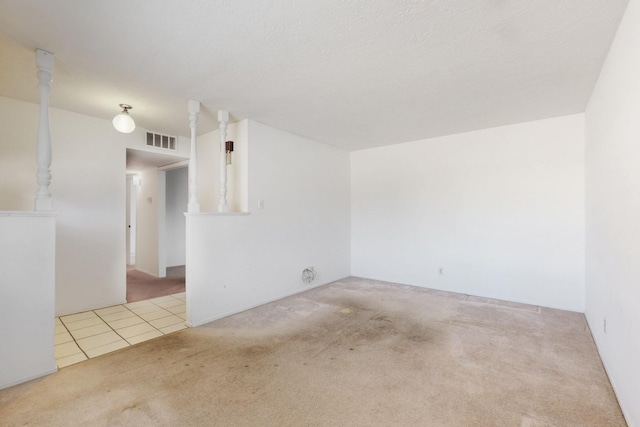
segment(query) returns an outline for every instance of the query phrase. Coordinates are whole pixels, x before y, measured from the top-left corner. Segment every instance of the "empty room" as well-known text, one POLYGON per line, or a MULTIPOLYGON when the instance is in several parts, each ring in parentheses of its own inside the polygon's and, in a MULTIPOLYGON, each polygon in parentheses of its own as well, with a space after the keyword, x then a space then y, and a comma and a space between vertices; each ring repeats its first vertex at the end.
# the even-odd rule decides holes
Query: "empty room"
POLYGON ((640 0, 327 1, 135 1, 90 2, 25 0, 0 2, 0 425, 446 426, 640 426, 640 173, 640 55, 640 0), (133 275, 145 286, 132 300, 133 275))

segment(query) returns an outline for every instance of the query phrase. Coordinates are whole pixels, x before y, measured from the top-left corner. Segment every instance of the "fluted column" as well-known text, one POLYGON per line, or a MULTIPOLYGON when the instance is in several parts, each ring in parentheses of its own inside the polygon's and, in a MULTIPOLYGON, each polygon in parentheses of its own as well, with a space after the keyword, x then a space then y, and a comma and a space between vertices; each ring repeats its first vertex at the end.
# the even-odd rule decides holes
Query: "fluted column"
POLYGON ((197 160, 196 137, 198 114, 200 111, 200 102, 193 100, 188 100, 188 109, 190 122, 191 136, 190 156, 188 170, 188 195, 189 193, 188 210, 189 213, 197 213, 201 210, 197 198, 197 160))
POLYGON ((227 202, 227 175, 226 152, 226 144, 225 146, 227 131, 227 125, 229 117, 229 113, 222 110, 218 112, 218 118, 220 125, 219 131, 220 133, 220 201, 218 207, 218 212, 228 212, 229 208, 227 202))
POLYGON ((35 211, 51 211, 53 207, 51 194, 49 187, 51 180, 51 174, 50 170, 52 153, 49 123, 49 95, 51 91, 51 86, 52 74, 54 66, 54 54, 40 49, 36 49, 36 62, 38 70, 37 76, 39 81, 38 87, 40 94, 40 107, 39 124, 37 140, 37 165, 38 167, 36 176, 38 189, 35 200, 35 211))

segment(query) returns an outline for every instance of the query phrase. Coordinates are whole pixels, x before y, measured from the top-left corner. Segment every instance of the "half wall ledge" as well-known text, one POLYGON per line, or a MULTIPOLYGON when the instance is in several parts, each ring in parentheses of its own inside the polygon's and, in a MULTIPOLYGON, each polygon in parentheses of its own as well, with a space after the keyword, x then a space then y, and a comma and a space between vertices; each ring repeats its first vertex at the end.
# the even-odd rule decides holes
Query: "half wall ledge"
POLYGON ((0 211, 0 270, 2 274, 0 281, 0 335, 2 343, 0 347, 0 389, 5 388, 52 373, 57 370, 54 354, 55 320, 55 303, 56 213, 49 211, 0 211))

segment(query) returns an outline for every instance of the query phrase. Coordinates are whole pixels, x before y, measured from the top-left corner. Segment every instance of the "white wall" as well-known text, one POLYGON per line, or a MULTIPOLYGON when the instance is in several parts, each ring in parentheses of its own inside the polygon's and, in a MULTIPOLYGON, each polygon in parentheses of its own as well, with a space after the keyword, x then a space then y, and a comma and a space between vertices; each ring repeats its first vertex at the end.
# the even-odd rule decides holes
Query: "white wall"
POLYGON ((141 179, 141 184, 138 188, 137 195, 136 210, 137 214, 136 229, 136 269, 151 275, 158 277, 160 266, 159 260, 160 236, 160 223, 164 224, 164 219, 159 216, 164 215, 165 196, 164 195, 164 182, 159 182, 159 178, 164 178, 165 172, 159 170, 155 167, 150 167, 139 172, 141 179), (158 190, 161 186, 162 191, 158 190))
POLYGON ((579 311, 584 309, 584 124, 583 115, 574 115, 360 151, 351 153, 352 275, 513 301, 579 311))
POLYGON ((0 156, 0 210, 7 210, 29 211, 34 209, 34 201, 36 192, 38 188, 36 184, 36 141, 38 130, 38 106, 24 102, 15 101, 8 98, 0 97, 0 156))
POLYGON ((0 210, 14 210, 29 211, 34 209, 34 200, 37 189, 36 178, 36 142, 38 127, 38 105, 16 101, 0 96, 0 149, 0 210))
POLYGON ((188 168, 185 167, 166 171, 166 216, 165 220, 166 238, 166 267, 185 265, 185 252, 186 226, 184 213, 187 211, 188 197, 188 168))
POLYGON ((586 189, 587 193, 586 214, 586 259, 587 263, 586 284, 586 315, 601 356, 628 422, 630 426, 640 426, 640 284, 640 60, 637 50, 640 45, 640 1, 631 0, 591 98, 586 113, 586 189), (603 327, 606 318, 606 333, 603 327))
MULTIPOLYGON (((126 287, 126 147, 158 152, 145 146, 145 129, 137 128, 131 135, 116 132, 110 121, 50 108, 50 122, 53 154, 51 187, 54 209, 57 213, 56 268, 56 314, 60 315, 108 306, 125 302, 126 287)), ((33 209, 37 186, 35 181, 36 165, 35 145, 37 134, 39 110, 38 105, 0 97, 0 210, 28 211, 33 209)), ((180 138, 176 155, 185 157, 189 150, 188 140, 180 138)), ((188 120, 185 112, 185 127, 188 131, 188 120)))
MULTIPOLYGON (((51 187, 54 209, 58 213, 56 249, 56 314, 65 314, 125 302, 125 202, 126 188, 125 165, 125 149, 127 141, 135 138, 138 132, 127 135, 116 132, 109 121, 51 108, 50 113, 50 125, 53 151, 51 187)), ((0 140, 0 182, 11 183, 0 189, 1 209, 20 210, 32 210, 35 190, 35 144, 38 122, 38 105, 0 97, 0 132, 3 136, 0 140)))
POLYGON ((27 212, 0 212, 0 389, 57 371, 54 355, 54 309, 55 287, 55 214, 27 212))
POLYGON ((192 325, 199 325, 220 317, 348 276, 349 263, 349 154, 344 151, 308 140, 252 121, 248 121, 249 196, 248 203, 251 213, 246 215, 195 214, 187 216, 187 270, 188 321, 192 325), (301 281, 302 270, 310 265, 316 268, 317 278, 310 286, 301 281), (264 209, 259 208, 259 200, 264 201, 264 209))
POLYGON ((57 229, 56 264, 56 310, 59 314, 76 312, 120 303, 125 300, 126 290, 124 281, 126 265, 126 206, 125 141, 108 121, 59 110, 51 109, 51 127, 53 151, 53 175, 51 187, 55 212, 59 212, 57 229))

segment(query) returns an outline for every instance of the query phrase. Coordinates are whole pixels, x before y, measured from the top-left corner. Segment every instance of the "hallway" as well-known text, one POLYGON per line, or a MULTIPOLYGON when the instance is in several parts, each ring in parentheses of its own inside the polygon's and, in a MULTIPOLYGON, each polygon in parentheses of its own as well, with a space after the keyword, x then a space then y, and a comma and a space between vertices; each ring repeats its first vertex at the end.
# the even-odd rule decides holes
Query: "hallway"
POLYGON ((186 328, 186 309, 185 292, 165 296, 59 317, 55 318, 55 355, 57 367, 61 368, 151 339, 186 328))
POLYGON ((166 277, 155 277, 151 275, 135 269, 135 265, 127 265, 127 292, 126 301, 129 303, 157 298, 163 296, 176 294, 185 292, 185 265, 166 267, 166 277))

